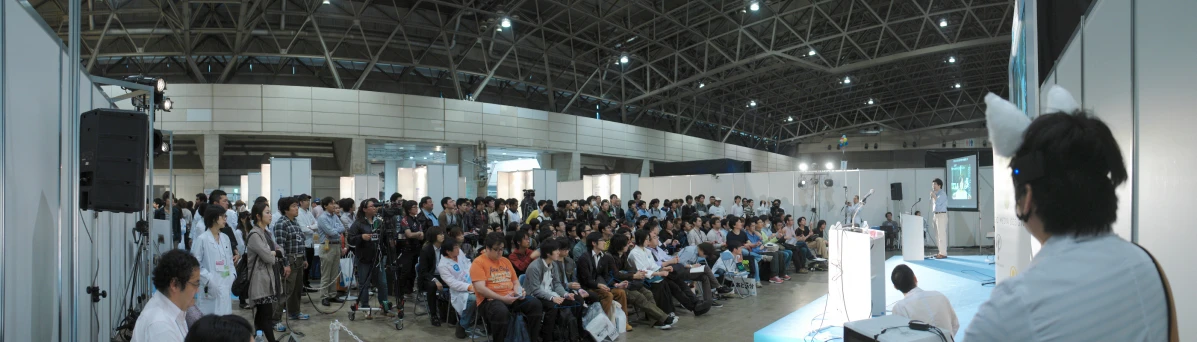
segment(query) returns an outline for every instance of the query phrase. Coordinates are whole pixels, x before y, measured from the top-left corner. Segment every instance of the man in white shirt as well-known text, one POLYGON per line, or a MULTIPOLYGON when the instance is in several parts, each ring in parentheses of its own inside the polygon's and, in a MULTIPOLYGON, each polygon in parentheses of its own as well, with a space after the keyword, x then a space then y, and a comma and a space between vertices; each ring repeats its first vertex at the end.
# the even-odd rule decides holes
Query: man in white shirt
POLYGON ((893 314, 928 323, 938 328, 951 340, 959 329, 959 322, 955 312, 946 296, 937 291, 926 291, 917 287, 918 282, 911 268, 904 264, 895 267, 891 274, 891 280, 895 288, 904 294, 904 298, 895 303, 892 310, 893 314))
POLYGON ((733 205, 728 211, 728 215, 733 215, 739 217, 743 217, 744 213, 742 202, 742 197, 738 195, 733 198, 733 205))
POLYGON ((710 199, 711 199, 711 204, 708 208, 708 213, 717 217, 725 217, 726 213, 724 209, 721 206, 721 200, 713 195, 710 199))
POLYGON ((152 282, 156 290, 144 307, 135 324, 131 342, 183 342, 188 332, 188 326, 186 320, 186 309, 195 305, 195 298, 200 286, 200 269, 198 260, 185 250, 175 249, 163 254, 153 272, 152 282))
MULTIPOLYGON (((232 210, 225 191, 217 189, 212 191, 208 197, 209 202, 208 206, 216 205, 226 210, 226 226, 236 232, 238 228, 238 214, 232 210)), ((200 234, 208 230, 203 220, 203 213, 198 211, 199 215, 194 215, 193 227, 190 235, 193 240, 198 238, 200 234)))
POLYGON ((307 292, 316 292, 319 290, 307 290, 312 288, 310 281, 312 277, 312 270, 320 270, 319 259, 315 254, 314 243, 320 238, 319 234, 315 234, 318 230, 318 223, 311 210, 311 196, 306 194, 302 194, 296 197, 299 201, 299 213, 296 219, 300 226, 305 239, 305 259, 308 264, 308 269, 304 270, 303 282, 307 292))

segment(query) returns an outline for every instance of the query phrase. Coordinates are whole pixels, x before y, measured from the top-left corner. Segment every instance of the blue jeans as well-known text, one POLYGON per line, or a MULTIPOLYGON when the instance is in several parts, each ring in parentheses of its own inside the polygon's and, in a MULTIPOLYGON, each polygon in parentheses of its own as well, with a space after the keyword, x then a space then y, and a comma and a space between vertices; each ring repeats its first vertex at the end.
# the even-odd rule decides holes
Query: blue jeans
POLYGON ((472 324, 472 319, 475 311, 477 307, 476 302, 476 298, 475 294, 471 293, 468 297, 465 310, 459 314, 459 325, 464 328, 470 328, 472 324))
POLYGON ((359 259, 357 263, 356 279, 358 283, 359 289, 358 303, 363 307, 367 308, 370 307, 369 296, 369 291, 371 283, 377 290, 379 303, 387 302, 387 289, 385 276, 381 269, 373 262, 363 262, 359 259))

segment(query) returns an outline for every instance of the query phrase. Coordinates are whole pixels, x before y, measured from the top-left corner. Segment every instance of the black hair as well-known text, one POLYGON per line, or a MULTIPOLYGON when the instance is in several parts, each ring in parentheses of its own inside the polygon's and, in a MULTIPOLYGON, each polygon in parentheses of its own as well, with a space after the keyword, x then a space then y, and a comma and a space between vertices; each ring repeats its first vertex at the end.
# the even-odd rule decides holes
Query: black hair
POLYGON ((608 252, 613 253, 618 256, 622 251, 628 244, 628 238, 621 234, 616 234, 610 239, 609 243, 608 252))
POLYGON ((421 198, 419 202, 420 207, 422 208, 425 203, 431 203, 432 199, 430 196, 425 196, 421 198))
POLYGON ((816 225, 816 228, 825 228, 826 223, 827 224, 825 220, 819 220, 816 225))
POLYGON ((915 210, 914 215, 920 215, 921 213, 921 211, 916 211, 915 210))
POLYGON ((728 251, 730 251, 734 250, 743 246, 743 243, 742 243, 738 241, 728 241, 726 246, 728 251))
POLYGON ((716 250, 712 243, 704 242, 697 246, 698 250, 701 250, 706 257, 710 258, 717 255, 716 250))
POLYGON ((635 191, 633 194, 633 198, 636 199, 642 195, 642 192, 640 191, 635 191))
POLYGON ((403 196, 399 193, 398 192, 394 192, 390 197, 389 201, 393 203, 399 200, 403 196))
POLYGON ((688 195, 685 197, 686 201, 690 201, 693 200, 694 197, 690 195, 688 195))
POLYGON ((277 209, 280 215, 284 215, 289 209, 292 205, 296 205, 299 203, 295 197, 282 197, 277 204, 278 205, 277 209))
POLYGON ((660 202, 659 200, 654 198, 650 202, 650 207, 654 205, 658 205, 660 202))
POLYGON ((350 198, 343 198, 337 202, 343 211, 350 211, 355 207, 355 203, 354 199, 350 198))
POLYGON ((334 203, 336 203, 336 201, 333 197, 329 196, 327 196, 322 199, 321 200, 321 206, 325 208, 334 203))
POLYGON ((440 254, 447 257, 449 253, 455 248, 460 247, 458 242, 454 239, 445 239, 441 246, 440 250, 440 254))
POLYGON ((227 194, 225 191, 218 189, 212 191, 208 197, 212 203, 219 202, 220 197, 224 197, 227 198, 227 194))
POLYGON ((551 253, 553 253, 559 249, 557 241, 553 239, 547 239, 541 242, 539 251, 540 249, 541 258, 547 259, 551 253))
POLYGON ((446 196, 441 199, 440 203, 443 209, 444 208, 446 207, 448 202, 453 199, 450 197, 446 196))
POLYGON ((174 249, 165 253, 159 258, 158 265, 154 268, 152 276, 152 283, 158 291, 165 295, 169 295, 169 288, 174 286, 181 291, 186 288, 193 272, 199 269, 199 263, 197 259, 186 250, 178 249, 174 249))
POLYGON ((593 251, 595 242, 596 243, 603 239, 603 234, 600 232, 592 232, 585 237, 585 243, 587 251, 593 251))
POLYGON ((1042 115, 1035 119, 1023 134, 1024 142, 1012 158, 1011 166, 1016 171, 1020 168, 1039 169, 1039 176, 1027 179, 1014 174, 1015 199, 1021 204, 1028 187, 1032 190, 1030 197, 1034 204, 1029 212, 1022 214, 1029 218, 1033 213, 1042 220, 1045 232, 1053 235, 1062 234, 1077 236, 1095 235, 1110 232, 1117 217, 1118 198, 1115 192, 1115 188, 1127 180, 1128 175, 1118 143, 1105 123, 1082 112, 1070 114, 1062 113, 1042 115), (1027 160, 1040 165, 1021 165, 1027 160))
MULTIPOLYGON (((269 207, 267 203, 263 202, 255 203, 251 209, 250 221, 250 225, 256 227, 259 221, 265 210, 269 207)), ((266 223, 269 225, 269 222, 266 223)))
POLYGON ((401 205, 402 211, 401 215, 406 216, 408 216, 411 209, 416 208, 417 208, 418 204, 414 201, 404 201, 401 205))
MULTIPOLYGON (((436 241, 438 236, 445 234, 445 230, 440 227, 433 227, 425 231, 425 245, 433 245, 436 241)), ((444 240, 449 240, 448 238, 444 240)))
POLYGON ((892 214, 892 212, 886 212, 885 216, 886 215, 887 216, 891 216, 892 214))
POLYGON ((645 247, 645 241, 648 239, 651 229, 642 229, 635 232, 634 237, 636 246, 645 247))
POLYGON ((729 216, 726 220, 726 226, 730 229, 734 229, 737 223, 741 220, 740 218, 733 215, 729 216))
POLYGON ((932 181, 941 188, 943 187, 943 182, 941 179, 937 178, 936 178, 932 181))
POLYGON ((500 232, 491 232, 486 235, 484 241, 484 247, 489 248, 493 248, 500 247, 500 248, 504 245, 506 237, 504 233, 500 232))
POLYGON ((916 285, 915 276, 911 268, 904 264, 900 264, 894 268, 891 274, 891 280, 894 285, 894 287, 902 293, 905 294, 912 290, 916 285))
POLYGON ((528 237, 528 236, 523 229, 512 232, 506 235, 509 239, 508 244, 510 248, 515 249, 521 246, 523 240, 528 237))
POLYGON ((269 199, 264 196, 259 196, 255 199, 254 203, 267 203, 269 199))
POLYGON ((355 220, 359 222, 370 224, 371 222, 366 221, 367 219, 365 212, 366 207, 370 204, 372 204, 376 207, 378 207, 378 200, 374 198, 369 198, 362 201, 360 205, 358 206, 356 215, 355 220))
POLYGON ((221 217, 226 215, 226 210, 218 206, 208 206, 206 210, 203 214, 203 218, 206 228, 211 229, 218 220, 221 217))
POLYGON ((509 222, 506 227, 506 231, 515 231, 519 230, 520 225, 516 222, 509 222))
POLYGON ((157 206, 162 207, 166 205, 166 203, 163 199, 159 198, 154 198, 153 201, 153 203, 159 205, 157 206))
POLYGON ((208 198, 209 197, 205 194, 203 193, 199 193, 195 196, 197 201, 201 201, 206 202, 208 198))
POLYGON ((184 342, 204 342, 227 341, 246 341, 253 337, 254 328, 249 321, 242 317, 235 315, 225 315, 221 316, 210 314, 202 317, 191 325, 184 342))

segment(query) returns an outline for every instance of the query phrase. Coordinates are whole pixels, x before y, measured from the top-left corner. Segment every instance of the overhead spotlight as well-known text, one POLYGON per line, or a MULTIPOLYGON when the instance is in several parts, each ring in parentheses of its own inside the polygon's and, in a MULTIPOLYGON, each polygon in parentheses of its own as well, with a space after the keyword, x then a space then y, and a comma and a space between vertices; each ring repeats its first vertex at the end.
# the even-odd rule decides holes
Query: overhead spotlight
POLYGON ((948 25, 948 23, 946 19, 941 19, 939 23, 939 26, 942 27, 947 27, 948 25))
POLYGON ((155 147, 153 152, 155 157, 156 156, 172 151, 172 147, 169 142, 169 141, 165 139, 164 135, 161 130, 155 129, 153 133, 153 143, 155 147))
POLYGON ((876 143, 875 142, 873 146, 874 150, 878 149, 878 144, 876 143))
POLYGON ((621 55, 619 61, 621 64, 625 64, 629 62, 629 59, 627 55, 621 55))
POLYGON ((953 148, 956 148, 957 147, 957 143, 954 141, 952 145, 953 148))
MULTIPOLYGON (((807 180, 802 180, 798 183, 798 187, 805 187, 807 184, 807 180)), ((801 168, 802 171, 806 171, 806 168, 804 167, 801 168)))
POLYGON ((509 18, 503 18, 501 21, 501 27, 506 28, 512 27, 511 26, 511 22, 509 18))
POLYGON ((812 49, 808 51, 808 56, 815 56, 817 54, 816 50, 812 49))
POLYGON ((324 0, 323 3, 323 4, 327 5, 331 3, 330 2, 329 0, 324 0))
POLYGON ((173 109, 173 102, 174 101, 169 98, 165 98, 163 101, 162 108, 164 111, 169 112, 173 109))
POLYGON ((907 142, 904 141, 903 144, 903 148, 906 148, 907 146, 907 142))
POLYGON ((502 152, 502 155, 506 155, 508 154, 504 152, 503 154, 502 152))
POLYGON ((429 152, 430 157, 432 155, 434 154, 431 152, 429 152))
POLYGON ((948 63, 955 63, 956 61, 956 60, 954 56, 950 56, 948 60, 948 63))
POLYGON ((834 164, 830 162, 828 162, 825 164, 825 168, 828 170, 834 170, 835 168, 834 164))
POLYGON ((947 144, 946 145, 946 141, 943 141, 941 144, 941 146, 946 148, 947 144))
POLYGON ((496 27, 496 32, 502 32, 503 30, 503 28, 501 27, 496 27))
POLYGON ((874 100, 870 98, 866 103, 868 105, 874 105, 874 100))
POLYGON ((850 77, 845 77, 842 82, 844 84, 850 84, 851 82, 851 81, 850 77))
MULTIPOLYGON (((800 171, 807 171, 808 169, 808 165, 805 163, 799 163, 799 165, 798 166, 800 171)), ((804 180, 800 183, 803 185, 805 185, 806 181, 804 180)))
POLYGON ((155 83, 155 90, 158 92, 164 92, 167 88, 167 83, 164 79, 160 78, 158 78, 155 83))
POLYGON ((752 2, 749 7, 750 10, 753 11, 758 11, 760 8, 760 6, 758 2, 752 2))
POLYGON ((794 120, 792 116, 789 116, 787 119, 788 122, 793 122, 794 120))
POLYGON ((957 89, 961 88, 961 84, 959 83, 955 83, 954 86, 955 89, 957 89))
POLYGON ((700 89, 704 87, 705 87, 705 83, 701 82, 700 82, 698 86, 699 89, 700 87, 700 89))
POLYGON ((757 104, 755 100, 751 100, 749 103, 749 106, 755 107, 757 104))

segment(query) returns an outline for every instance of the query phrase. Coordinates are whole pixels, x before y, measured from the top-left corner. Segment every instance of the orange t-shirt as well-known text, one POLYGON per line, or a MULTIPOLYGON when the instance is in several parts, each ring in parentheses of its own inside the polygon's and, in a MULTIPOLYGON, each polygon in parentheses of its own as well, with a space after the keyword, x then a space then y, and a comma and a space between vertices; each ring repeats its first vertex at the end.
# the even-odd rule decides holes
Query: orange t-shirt
MULTIPOLYGON (((486 280, 485 286, 499 295, 504 296, 515 292, 515 283, 518 279, 513 266, 507 258, 500 258, 497 260, 492 260, 488 257, 484 255, 480 255, 474 260, 470 270, 470 277, 471 281, 477 281, 486 280)), ((486 298, 480 295, 477 298, 477 304, 481 304, 486 298)))

